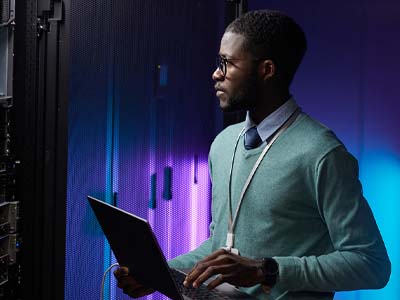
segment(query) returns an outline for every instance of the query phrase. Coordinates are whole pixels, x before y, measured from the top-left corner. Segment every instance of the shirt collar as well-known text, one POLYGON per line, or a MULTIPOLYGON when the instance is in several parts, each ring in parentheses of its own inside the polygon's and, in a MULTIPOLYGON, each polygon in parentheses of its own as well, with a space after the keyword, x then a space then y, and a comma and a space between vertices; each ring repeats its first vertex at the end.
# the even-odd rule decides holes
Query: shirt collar
POLYGON ((277 109, 266 117, 263 121, 261 121, 258 125, 254 123, 249 114, 249 112, 247 112, 245 123, 245 128, 244 132, 253 127, 256 126, 258 134, 260 135, 262 141, 265 141, 272 136, 273 133, 281 127, 298 108, 298 106, 293 97, 292 97, 283 104, 277 109))

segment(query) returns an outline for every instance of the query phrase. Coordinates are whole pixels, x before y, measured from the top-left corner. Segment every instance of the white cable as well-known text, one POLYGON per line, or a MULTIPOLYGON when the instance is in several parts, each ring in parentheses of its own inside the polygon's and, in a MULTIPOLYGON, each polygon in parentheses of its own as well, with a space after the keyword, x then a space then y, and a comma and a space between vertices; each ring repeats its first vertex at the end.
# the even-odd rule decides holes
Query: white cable
POLYGON ((106 277, 108 272, 110 272, 112 268, 119 266, 119 264, 117 263, 115 263, 113 264, 107 268, 103 275, 102 279, 100 295, 100 300, 103 300, 103 293, 105 282, 106 277))
POLYGON ((284 292, 275 299, 276 300, 280 300, 281 299, 288 294, 289 291, 287 290, 284 292))

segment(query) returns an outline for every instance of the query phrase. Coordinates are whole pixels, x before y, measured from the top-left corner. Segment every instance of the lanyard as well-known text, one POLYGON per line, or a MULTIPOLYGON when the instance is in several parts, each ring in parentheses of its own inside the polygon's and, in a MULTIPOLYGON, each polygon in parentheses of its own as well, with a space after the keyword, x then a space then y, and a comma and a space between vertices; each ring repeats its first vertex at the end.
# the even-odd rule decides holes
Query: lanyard
POLYGON ((228 230, 226 244, 226 249, 238 255, 238 249, 233 248, 234 244, 234 231, 237 219, 241 206, 244 196, 252 179, 253 179, 255 173, 261 162, 275 141, 295 120, 300 113, 299 107, 289 118, 278 131, 273 137, 269 143, 267 144, 258 158, 249 175, 245 183, 240 196, 239 199, 234 216, 232 217, 232 207, 231 192, 232 178, 233 168, 236 152, 240 138, 244 133, 245 128, 242 129, 237 138, 235 145, 230 168, 228 189, 228 230))

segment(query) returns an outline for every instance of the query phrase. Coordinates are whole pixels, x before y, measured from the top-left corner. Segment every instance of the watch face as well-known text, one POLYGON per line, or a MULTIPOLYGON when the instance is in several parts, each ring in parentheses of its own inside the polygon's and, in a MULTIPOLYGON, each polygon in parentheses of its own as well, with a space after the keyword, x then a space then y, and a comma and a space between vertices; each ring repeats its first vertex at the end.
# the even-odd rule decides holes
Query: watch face
POLYGON ((279 271, 279 266, 277 262, 274 259, 270 258, 263 258, 263 271, 266 285, 272 288, 276 283, 279 271))
POLYGON ((263 261, 263 268, 264 274, 269 275, 277 275, 279 271, 279 267, 277 262, 272 258, 264 258, 263 261))

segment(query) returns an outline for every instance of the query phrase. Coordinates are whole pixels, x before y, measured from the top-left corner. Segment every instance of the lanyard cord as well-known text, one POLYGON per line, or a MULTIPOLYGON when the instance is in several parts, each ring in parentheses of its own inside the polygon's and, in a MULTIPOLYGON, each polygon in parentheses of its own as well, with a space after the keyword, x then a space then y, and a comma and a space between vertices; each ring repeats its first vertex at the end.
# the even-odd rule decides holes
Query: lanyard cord
POLYGON ((226 245, 229 248, 233 247, 233 234, 235 227, 240 208, 243 201, 244 196, 252 179, 253 179, 255 173, 261 162, 277 138, 295 121, 297 117, 300 113, 300 109, 298 107, 295 111, 278 131, 273 137, 271 141, 265 147, 252 169, 246 181, 241 193, 236 209, 234 216, 232 220, 232 207, 231 192, 232 178, 233 168, 236 152, 238 145, 240 139, 244 132, 245 128, 242 129, 236 141, 233 154, 232 159, 229 176, 229 180, 228 189, 229 187, 228 196, 228 235, 230 234, 232 239, 230 245, 226 245))
POLYGON ((236 141, 232 158, 231 163, 229 174, 228 191, 228 217, 229 215, 228 222, 228 232, 232 233, 230 229, 233 228, 232 219, 232 210, 231 191, 232 179, 233 167, 237 149, 239 141, 245 130, 245 128, 243 128, 239 134, 236 140, 236 141))

